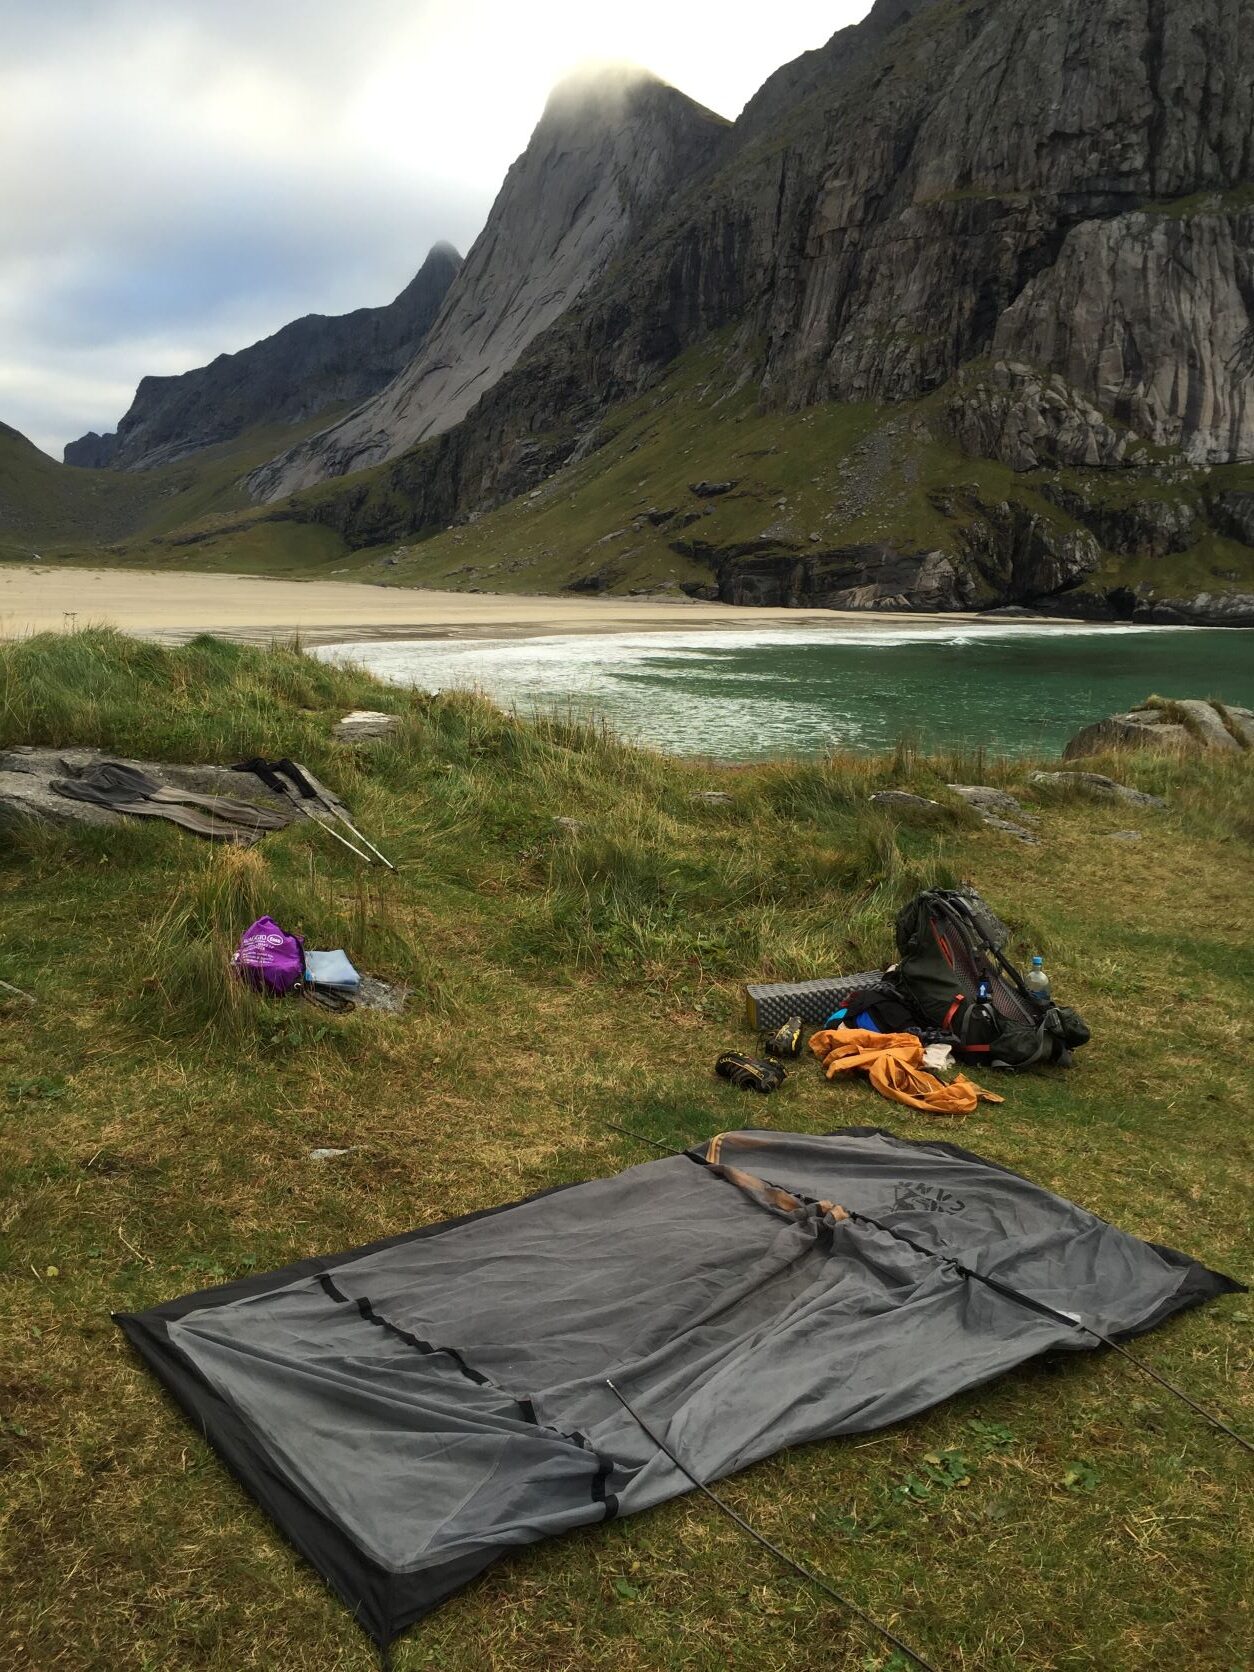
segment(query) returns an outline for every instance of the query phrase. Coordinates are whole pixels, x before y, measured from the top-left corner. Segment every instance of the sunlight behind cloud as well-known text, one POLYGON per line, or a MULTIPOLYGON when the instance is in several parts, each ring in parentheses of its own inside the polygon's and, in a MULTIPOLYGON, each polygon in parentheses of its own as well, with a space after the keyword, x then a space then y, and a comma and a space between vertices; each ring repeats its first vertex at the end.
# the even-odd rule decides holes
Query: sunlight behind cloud
POLYGON ((509 165, 525 146, 553 85, 587 60, 637 63, 730 118, 779 64, 824 41, 867 9, 867 0, 778 0, 768 9, 732 3, 715 14, 699 0, 646 0, 613 10, 571 0, 359 0, 351 9, 328 0, 216 0, 212 7, 172 7, 160 0, 0 1, 0 148, 23 165, 0 170, 0 418, 53 452, 84 429, 113 427, 141 375, 181 370, 242 346, 308 311, 337 312, 391 300, 439 238, 468 250, 509 165))

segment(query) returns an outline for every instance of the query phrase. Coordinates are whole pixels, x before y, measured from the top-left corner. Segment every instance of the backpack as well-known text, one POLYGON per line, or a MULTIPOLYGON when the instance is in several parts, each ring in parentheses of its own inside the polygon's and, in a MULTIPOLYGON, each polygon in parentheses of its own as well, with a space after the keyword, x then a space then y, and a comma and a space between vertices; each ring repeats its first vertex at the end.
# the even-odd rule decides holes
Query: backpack
POLYGON ((302 979, 304 970, 303 946, 298 938, 287 933, 268 916, 263 916, 244 931, 233 959, 233 963, 241 977, 251 985, 278 995, 286 994, 302 979))
POLYGON ((903 909, 896 920, 896 938, 900 959, 893 976, 926 1025, 953 1034, 955 1053, 965 1059, 1004 1069, 1021 1069, 1045 1062, 1069 1066, 1073 1050, 1091 1039, 1089 1029, 1075 1010, 1036 998, 1003 952, 1010 932, 973 889, 923 891, 903 909), (990 1001, 982 1005, 977 997, 981 978, 989 983, 990 1001))

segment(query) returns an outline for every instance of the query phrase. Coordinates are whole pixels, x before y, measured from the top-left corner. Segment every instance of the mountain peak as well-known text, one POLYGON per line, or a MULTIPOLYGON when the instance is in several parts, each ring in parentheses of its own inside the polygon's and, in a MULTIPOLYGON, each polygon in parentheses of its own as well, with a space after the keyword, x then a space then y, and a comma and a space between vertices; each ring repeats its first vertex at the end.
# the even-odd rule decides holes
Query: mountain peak
POLYGON ((729 124, 647 70, 619 62, 582 65, 555 86, 524 152, 512 163, 484 228, 457 275, 437 322, 413 360, 385 389, 334 425, 292 448, 249 478, 254 494, 271 500, 329 476, 362 468, 452 427, 508 371, 531 341, 554 321, 642 230, 672 194, 704 171, 723 143, 729 124))

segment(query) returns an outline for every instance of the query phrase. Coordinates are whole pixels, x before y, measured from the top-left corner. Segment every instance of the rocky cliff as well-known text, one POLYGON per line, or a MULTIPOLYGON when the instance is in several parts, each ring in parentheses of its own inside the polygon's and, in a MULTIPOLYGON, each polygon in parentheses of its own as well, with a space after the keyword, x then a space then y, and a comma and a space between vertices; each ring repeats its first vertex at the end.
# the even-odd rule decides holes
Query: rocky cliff
POLYGON ((65 446, 64 463, 77 466, 150 469, 238 435, 256 425, 301 422, 327 409, 362 400, 384 386, 424 340, 462 263, 451 245, 435 244, 416 276, 391 303, 338 316, 308 315, 287 325, 273 335, 236 353, 220 355, 208 365, 176 376, 143 378, 115 434, 91 433, 65 446))
POLYGON ((304 485, 391 457, 456 425, 517 361, 529 344, 564 313, 625 247, 637 240, 656 211, 718 152, 728 125, 679 92, 642 72, 611 69, 563 83, 555 90, 526 149, 509 171, 482 233, 472 248, 439 320, 417 355, 375 399, 255 474, 251 481, 258 498, 273 499, 304 485))
MULTIPOLYGON (((719 331, 727 386, 753 384, 764 408, 831 402, 925 403, 923 432, 1029 474, 1066 465, 1099 474, 1161 471, 1166 448, 1180 469, 1254 458, 1254 205, 1254 40, 1246 0, 880 0, 864 22, 773 77, 683 192, 673 179, 667 202, 454 427, 365 476, 297 498, 290 513, 332 524, 357 545, 435 530, 532 487, 605 440, 608 409, 655 386, 682 352, 719 331)), ((1092 522, 1056 525, 1013 493, 989 506, 960 493, 944 563, 970 578, 981 595, 1031 602, 1083 587, 1101 549, 1092 522)), ((264 478, 269 493, 433 434, 469 403, 441 404, 433 426, 408 372, 347 433, 348 445, 264 478), (404 429, 372 424, 404 414, 404 429)), ((857 561, 852 587, 894 597, 936 597, 945 567, 907 542, 893 542, 857 561)), ((768 559, 735 581, 736 554, 712 557, 722 595, 813 596, 817 558, 767 580, 768 559)), ((952 607, 971 591, 961 575, 948 589, 952 607)))

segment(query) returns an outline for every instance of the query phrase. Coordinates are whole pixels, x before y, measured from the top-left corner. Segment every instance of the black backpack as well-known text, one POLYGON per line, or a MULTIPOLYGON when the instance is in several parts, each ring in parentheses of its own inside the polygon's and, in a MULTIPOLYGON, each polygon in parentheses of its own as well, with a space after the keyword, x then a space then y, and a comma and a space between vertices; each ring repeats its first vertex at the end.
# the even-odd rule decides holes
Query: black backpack
POLYGON ((900 958, 893 977, 926 1026, 954 1035, 956 1055, 1002 1069, 1021 1069, 1041 1063, 1071 1064, 1071 1051, 1090 1040, 1090 1031, 1075 1010, 1036 999, 1003 952, 1010 932, 973 889, 943 890, 924 890, 898 914, 896 937, 900 958), (989 983, 989 1001, 981 1004, 978 994, 981 978, 989 983))

